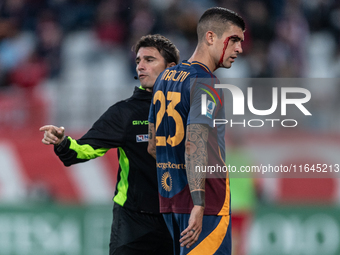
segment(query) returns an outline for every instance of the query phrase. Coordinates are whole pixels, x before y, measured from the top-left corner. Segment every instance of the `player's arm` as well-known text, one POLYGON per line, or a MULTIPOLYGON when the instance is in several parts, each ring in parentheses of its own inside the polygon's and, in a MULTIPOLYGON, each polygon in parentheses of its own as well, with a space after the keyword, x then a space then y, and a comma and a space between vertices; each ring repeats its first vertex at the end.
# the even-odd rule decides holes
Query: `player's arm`
POLYGON ((208 135, 208 129, 206 126, 199 124, 191 124, 187 126, 186 146, 185 157, 187 178, 194 206, 191 212, 188 226, 181 234, 182 238, 180 240, 181 246, 185 246, 188 248, 196 242, 202 230, 202 225, 205 203, 205 173, 195 170, 197 166, 206 166, 208 161, 207 145, 208 135))
POLYGON ((148 133, 148 149, 147 149, 149 154, 152 155, 156 160, 156 145, 155 130, 154 123, 149 122, 148 133))
POLYGON ((207 150, 208 128, 203 125, 199 124, 190 124, 187 128, 186 149, 185 153, 186 169, 189 187, 194 205, 204 207, 205 205, 205 178, 206 176, 204 172, 198 171, 195 170, 197 166, 205 166, 207 165, 208 157, 207 150))

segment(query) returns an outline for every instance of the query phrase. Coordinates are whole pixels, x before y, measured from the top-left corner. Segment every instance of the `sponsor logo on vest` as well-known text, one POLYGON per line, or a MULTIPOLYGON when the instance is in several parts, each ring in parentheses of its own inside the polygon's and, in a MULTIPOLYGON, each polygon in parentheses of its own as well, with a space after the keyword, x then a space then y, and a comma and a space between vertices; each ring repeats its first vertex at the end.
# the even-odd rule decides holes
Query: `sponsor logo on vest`
POLYGON ((148 142, 148 134, 139 134, 141 135, 136 135, 136 142, 148 142))
POLYGON ((133 120, 132 123, 134 125, 148 125, 149 124, 148 120, 133 120))

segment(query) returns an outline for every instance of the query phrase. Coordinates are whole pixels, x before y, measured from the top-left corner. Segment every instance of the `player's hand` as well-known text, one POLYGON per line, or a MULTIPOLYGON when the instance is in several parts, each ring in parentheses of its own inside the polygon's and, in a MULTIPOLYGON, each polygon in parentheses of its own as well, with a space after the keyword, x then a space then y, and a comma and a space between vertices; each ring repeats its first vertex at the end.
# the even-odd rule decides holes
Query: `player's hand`
POLYGON ((188 224, 188 226, 181 234, 181 238, 179 241, 182 247, 186 246, 186 248, 189 248, 197 241, 202 230, 202 224, 204 212, 204 207, 195 205, 192 210, 190 216, 188 224))
POLYGON ((53 144, 54 145, 59 145, 65 138, 64 132, 65 133, 64 127, 58 127, 51 125, 45 125, 39 129, 40 132, 44 131, 44 137, 41 142, 47 145, 53 144))

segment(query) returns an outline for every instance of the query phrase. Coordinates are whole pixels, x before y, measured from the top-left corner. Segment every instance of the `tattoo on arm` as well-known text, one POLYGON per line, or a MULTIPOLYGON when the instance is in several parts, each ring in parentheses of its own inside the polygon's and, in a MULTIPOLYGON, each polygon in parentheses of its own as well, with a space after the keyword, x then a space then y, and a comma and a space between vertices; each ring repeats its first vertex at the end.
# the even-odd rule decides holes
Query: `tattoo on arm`
POLYGON ((199 124, 191 124, 187 126, 186 148, 185 153, 186 169, 189 186, 194 205, 205 206, 205 182, 206 174, 202 171, 196 171, 196 167, 199 166, 198 170, 203 168, 200 168, 206 166, 208 161, 207 144, 209 129, 203 125, 199 124))
POLYGON ((152 130, 154 128, 154 124, 153 123, 149 123, 148 134, 148 136, 149 140, 153 139, 153 135, 152 130))
POLYGON ((148 134, 148 153, 156 159, 156 145, 155 132, 154 123, 149 123, 148 134))

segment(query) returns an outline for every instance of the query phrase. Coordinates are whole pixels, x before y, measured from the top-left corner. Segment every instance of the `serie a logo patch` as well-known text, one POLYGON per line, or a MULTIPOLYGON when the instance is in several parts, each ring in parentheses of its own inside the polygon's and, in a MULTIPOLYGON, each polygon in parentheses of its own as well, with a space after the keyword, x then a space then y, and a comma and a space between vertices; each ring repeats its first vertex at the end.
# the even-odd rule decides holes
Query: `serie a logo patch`
POLYGON ((215 106, 215 103, 209 100, 207 102, 207 109, 206 116, 212 119, 213 112, 215 108, 216 104, 215 106))
POLYGON ((136 142, 148 142, 148 134, 142 134, 140 135, 136 135, 136 142))

